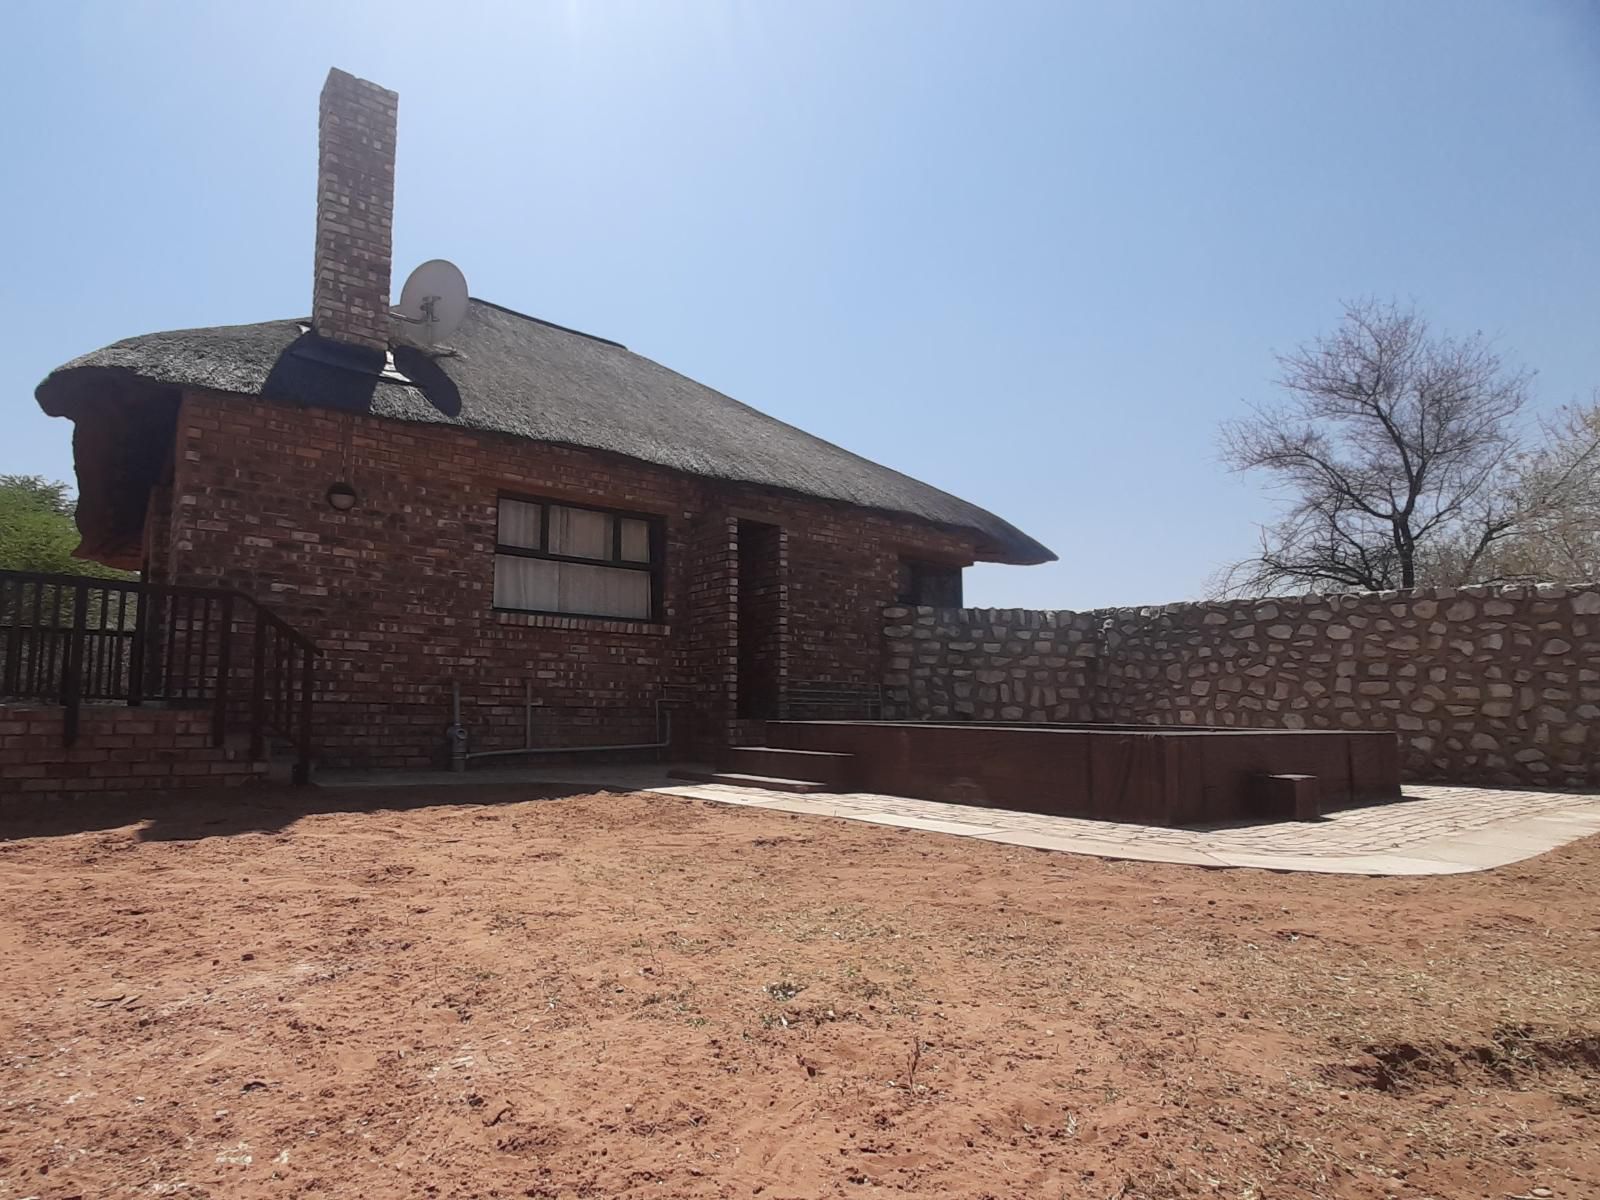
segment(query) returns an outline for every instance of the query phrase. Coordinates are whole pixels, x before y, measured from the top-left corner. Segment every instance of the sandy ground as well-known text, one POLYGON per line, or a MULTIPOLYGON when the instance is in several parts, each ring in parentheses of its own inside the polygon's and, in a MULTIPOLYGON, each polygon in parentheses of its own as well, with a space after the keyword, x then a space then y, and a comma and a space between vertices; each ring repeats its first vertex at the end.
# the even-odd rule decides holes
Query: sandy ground
POLYGON ((1383 881, 1116 863, 929 834, 666 798, 601 794, 534 803, 526 786, 472 793, 487 804, 422 807, 463 792, 307 793, 323 811, 296 811, 278 797, 186 803, 89 831, 11 826, 0 863, 0 1197, 863 1197, 875 1194, 963 1197, 1600 1197, 1600 840, 1482 875, 1383 881))

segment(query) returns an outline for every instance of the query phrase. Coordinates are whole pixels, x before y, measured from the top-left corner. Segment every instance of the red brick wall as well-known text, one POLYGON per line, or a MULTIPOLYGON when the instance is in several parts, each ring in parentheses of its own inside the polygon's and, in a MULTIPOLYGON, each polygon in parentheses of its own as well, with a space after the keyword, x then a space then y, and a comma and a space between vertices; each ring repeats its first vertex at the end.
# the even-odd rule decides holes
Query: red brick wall
POLYGON ((177 787, 239 785, 263 776, 266 766, 249 762, 247 745, 233 741, 218 747, 212 745, 210 711, 87 705, 80 710, 79 734, 73 747, 63 746, 63 708, 0 705, 0 799, 41 795, 111 794, 177 787))
POLYGON ((388 345, 397 111, 397 94, 333 68, 324 83, 319 106, 319 147, 313 309, 313 324, 321 335, 367 348, 381 355, 388 345))
POLYGON ((161 583, 170 582, 172 570, 172 536, 171 519, 173 507, 170 487, 158 484, 151 489, 146 507, 142 566, 147 581, 161 583))
POLYGON ((893 600, 901 554, 971 559, 971 540, 916 522, 837 505, 700 480, 625 459, 491 434, 263 403, 243 397, 189 392, 179 413, 172 521, 173 568, 178 583, 227 582, 266 603, 325 649, 317 711, 319 751, 326 764, 401 767, 442 763, 450 680, 460 681, 473 750, 520 745, 525 681, 532 679, 540 736, 565 741, 647 740, 653 725, 652 704, 667 683, 691 686, 697 703, 674 730, 702 752, 729 736, 736 698, 737 518, 775 523, 787 531, 788 678, 875 684, 880 677, 879 612, 893 600), (493 613, 491 606, 496 505, 501 490, 658 514, 664 519, 664 621, 658 625, 493 613), (355 511, 336 513, 324 500, 328 485, 342 478, 359 492, 355 511))

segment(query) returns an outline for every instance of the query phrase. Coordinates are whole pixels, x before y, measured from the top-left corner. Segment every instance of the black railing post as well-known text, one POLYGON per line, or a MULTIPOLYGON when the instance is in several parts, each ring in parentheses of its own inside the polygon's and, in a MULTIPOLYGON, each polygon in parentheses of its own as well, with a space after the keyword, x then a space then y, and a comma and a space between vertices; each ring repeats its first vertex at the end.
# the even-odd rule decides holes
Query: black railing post
POLYGON ((184 595, 181 591, 170 591, 166 597, 167 602, 162 613, 164 628, 161 638, 164 645, 158 678, 160 682, 160 697, 169 703, 177 698, 174 680, 174 660, 176 656, 179 605, 184 595))
POLYGON ((314 650, 308 645, 302 647, 304 662, 301 685, 298 756, 293 775, 293 782, 298 785, 309 784, 311 751, 312 714, 312 701, 314 674, 314 650))
POLYGON ((34 582, 32 612, 30 624, 32 645, 29 657, 26 692, 31 698, 39 698, 41 687, 45 686, 44 659, 46 644, 43 627, 43 599, 44 583, 37 578, 34 582))
POLYGON ((60 694, 64 708, 63 741, 66 746, 74 745, 78 737, 82 684, 82 655, 88 605, 88 589, 86 584, 80 582, 74 587, 72 623, 64 663, 60 694))
POLYGON ((63 708, 62 741, 72 746, 81 730, 81 708, 86 701, 123 700, 131 706, 158 699, 211 705, 212 744, 221 745, 247 702, 251 753, 256 762, 266 758, 270 734, 283 737, 294 748, 296 781, 308 783, 312 761, 316 646, 254 600, 233 589, 174 585, 146 582, 108 583, 84 576, 0 570, 0 695, 57 704, 63 708), (254 625, 248 701, 233 687, 235 622, 242 624, 247 610, 254 625), (110 610, 112 592, 119 600, 114 620, 110 610), (131 624, 126 620, 129 601, 136 605, 131 624))
POLYGON ((149 635, 149 620, 153 597, 148 590, 135 593, 135 617, 132 642, 129 655, 128 678, 128 706, 137 707, 142 705, 146 679, 146 645, 149 635))
POLYGON ((252 707, 250 752, 252 761, 261 761, 265 756, 266 690, 266 613, 257 605, 252 614, 254 630, 251 703, 252 707))
POLYGON ((233 596, 229 594, 222 598, 218 649, 217 654, 217 676, 213 700, 212 741, 214 746, 221 746, 225 739, 226 731, 233 621, 233 596))
POLYGON ((14 696, 20 693, 22 643, 24 582, 19 580, 16 584, 14 598, 0 606, 0 614, 8 623, 4 671, 3 676, 0 680, 0 695, 14 696))

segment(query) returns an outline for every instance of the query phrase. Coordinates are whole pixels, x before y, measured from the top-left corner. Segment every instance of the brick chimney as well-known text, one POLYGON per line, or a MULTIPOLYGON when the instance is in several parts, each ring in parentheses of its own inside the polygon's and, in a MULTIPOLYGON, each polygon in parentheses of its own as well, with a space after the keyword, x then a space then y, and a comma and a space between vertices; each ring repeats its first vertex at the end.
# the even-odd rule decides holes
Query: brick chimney
POLYGON ((319 119, 319 158, 312 326, 319 336, 370 350, 383 350, 388 346, 397 94, 337 69, 331 69, 321 93, 319 119))

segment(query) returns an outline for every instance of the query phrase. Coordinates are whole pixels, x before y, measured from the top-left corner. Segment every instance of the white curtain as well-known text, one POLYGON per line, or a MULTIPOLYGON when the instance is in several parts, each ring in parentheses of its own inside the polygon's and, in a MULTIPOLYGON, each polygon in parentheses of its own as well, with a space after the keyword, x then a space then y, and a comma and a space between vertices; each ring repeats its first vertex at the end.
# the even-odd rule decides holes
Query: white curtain
POLYGON ((651 577, 648 571, 500 555, 495 560, 494 602, 497 607, 645 620, 651 618, 651 577))
POLYGON ((609 514, 552 505, 550 509, 549 540, 548 552, 574 557, 608 560, 612 558, 612 519, 609 514))
POLYGON ((499 510, 497 539, 500 544, 529 549, 539 549, 541 505, 510 499, 502 499, 499 503, 499 510))
POLYGON ((495 559, 494 593, 494 605, 499 608, 533 610, 550 612, 557 611, 559 602, 558 577, 551 569, 559 565, 546 560, 500 555, 495 559))
POLYGON ((592 615, 647 620, 652 615, 651 572, 603 565, 613 559, 616 538, 621 542, 621 561, 642 564, 650 563, 650 530, 648 521, 564 506, 503 499, 499 503, 498 542, 502 545, 576 558, 601 560, 594 564, 561 562, 511 555, 498 555, 495 560, 494 603, 498 608, 592 615), (548 544, 540 544, 541 516, 548 508, 548 544))
POLYGON ((646 563, 650 561, 649 527, 646 521, 637 519, 619 518, 621 523, 621 556, 624 561, 640 563, 646 563))

